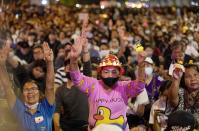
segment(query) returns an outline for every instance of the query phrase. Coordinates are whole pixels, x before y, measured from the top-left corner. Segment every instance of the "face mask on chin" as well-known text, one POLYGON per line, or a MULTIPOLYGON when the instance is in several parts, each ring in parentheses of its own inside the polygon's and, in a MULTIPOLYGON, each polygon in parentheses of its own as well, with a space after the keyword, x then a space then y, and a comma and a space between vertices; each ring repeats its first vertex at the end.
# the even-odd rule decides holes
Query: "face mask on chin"
POLYGON ((114 78, 110 77, 106 78, 102 78, 102 80, 104 83, 105 84, 110 87, 112 88, 117 82, 119 78, 119 77, 114 78))
POLYGON ((29 108, 28 109, 34 110, 33 109, 37 108, 37 107, 39 103, 38 102, 36 103, 32 105, 31 105, 27 103, 25 103, 25 106, 29 108))

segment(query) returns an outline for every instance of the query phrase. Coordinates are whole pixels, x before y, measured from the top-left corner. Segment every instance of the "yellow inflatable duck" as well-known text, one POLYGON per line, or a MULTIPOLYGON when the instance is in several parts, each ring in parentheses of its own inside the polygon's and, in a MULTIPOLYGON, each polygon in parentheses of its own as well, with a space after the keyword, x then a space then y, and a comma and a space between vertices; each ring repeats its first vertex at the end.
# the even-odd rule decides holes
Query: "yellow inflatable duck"
POLYGON ((182 69, 183 61, 181 60, 179 60, 177 65, 176 68, 181 69, 182 69))
POLYGON ((189 28, 187 27, 189 26, 183 26, 183 33, 186 33, 189 28))
POLYGON ((187 64, 194 64, 193 60, 189 60, 189 63, 187 64))
POLYGON ((136 52, 143 51, 144 49, 144 47, 139 43, 137 44, 136 45, 136 52))
POLYGON ((97 126, 101 124, 117 124, 123 126, 125 122, 124 119, 124 117, 122 115, 117 118, 113 119, 110 119, 111 113, 110 109, 109 109, 105 107, 99 107, 97 112, 98 113, 94 115, 94 119, 96 119, 95 127, 96 126, 97 126))

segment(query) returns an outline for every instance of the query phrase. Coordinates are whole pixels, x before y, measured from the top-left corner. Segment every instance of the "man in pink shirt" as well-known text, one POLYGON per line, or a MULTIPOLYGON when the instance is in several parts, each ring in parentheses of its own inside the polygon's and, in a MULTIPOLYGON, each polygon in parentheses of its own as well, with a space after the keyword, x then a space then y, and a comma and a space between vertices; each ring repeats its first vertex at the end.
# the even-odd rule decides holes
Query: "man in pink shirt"
POLYGON ((88 95, 90 109, 89 118, 89 125, 90 129, 101 124, 112 124, 117 125, 123 129, 123 130, 128 131, 129 129, 127 125, 126 110, 128 103, 128 98, 135 97, 142 92, 145 86, 145 75, 143 62, 146 56, 144 52, 138 52, 138 73, 136 81, 118 81, 120 76, 124 71, 118 59, 115 55, 110 54, 105 57, 100 64, 98 68, 98 73, 100 74, 101 80, 100 80, 82 75, 79 70, 77 61, 82 51, 82 45, 86 43, 86 21, 84 21, 82 31, 82 35, 78 38, 76 40, 71 50, 70 57, 70 75, 73 82, 77 87, 80 90, 88 95))

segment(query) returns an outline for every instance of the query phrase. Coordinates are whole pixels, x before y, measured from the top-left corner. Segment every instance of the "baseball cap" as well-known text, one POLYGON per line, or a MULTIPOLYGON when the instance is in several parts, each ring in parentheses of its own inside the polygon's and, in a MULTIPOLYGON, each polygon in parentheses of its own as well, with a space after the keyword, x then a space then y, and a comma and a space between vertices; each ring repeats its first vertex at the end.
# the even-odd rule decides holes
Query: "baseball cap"
POLYGON ((150 57, 146 57, 144 61, 145 62, 152 64, 154 64, 152 59, 150 57))

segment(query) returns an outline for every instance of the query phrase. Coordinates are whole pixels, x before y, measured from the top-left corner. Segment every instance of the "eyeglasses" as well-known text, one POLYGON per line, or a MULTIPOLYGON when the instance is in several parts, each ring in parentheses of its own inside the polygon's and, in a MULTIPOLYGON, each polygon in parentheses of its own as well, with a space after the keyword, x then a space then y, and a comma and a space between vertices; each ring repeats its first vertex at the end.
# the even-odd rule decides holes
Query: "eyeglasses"
POLYGON ((38 90, 38 88, 37 87, 33 87, 31 88, 27 88, 23 89, 24 94, 25 93, 32 92, 37 92, 38 90))

